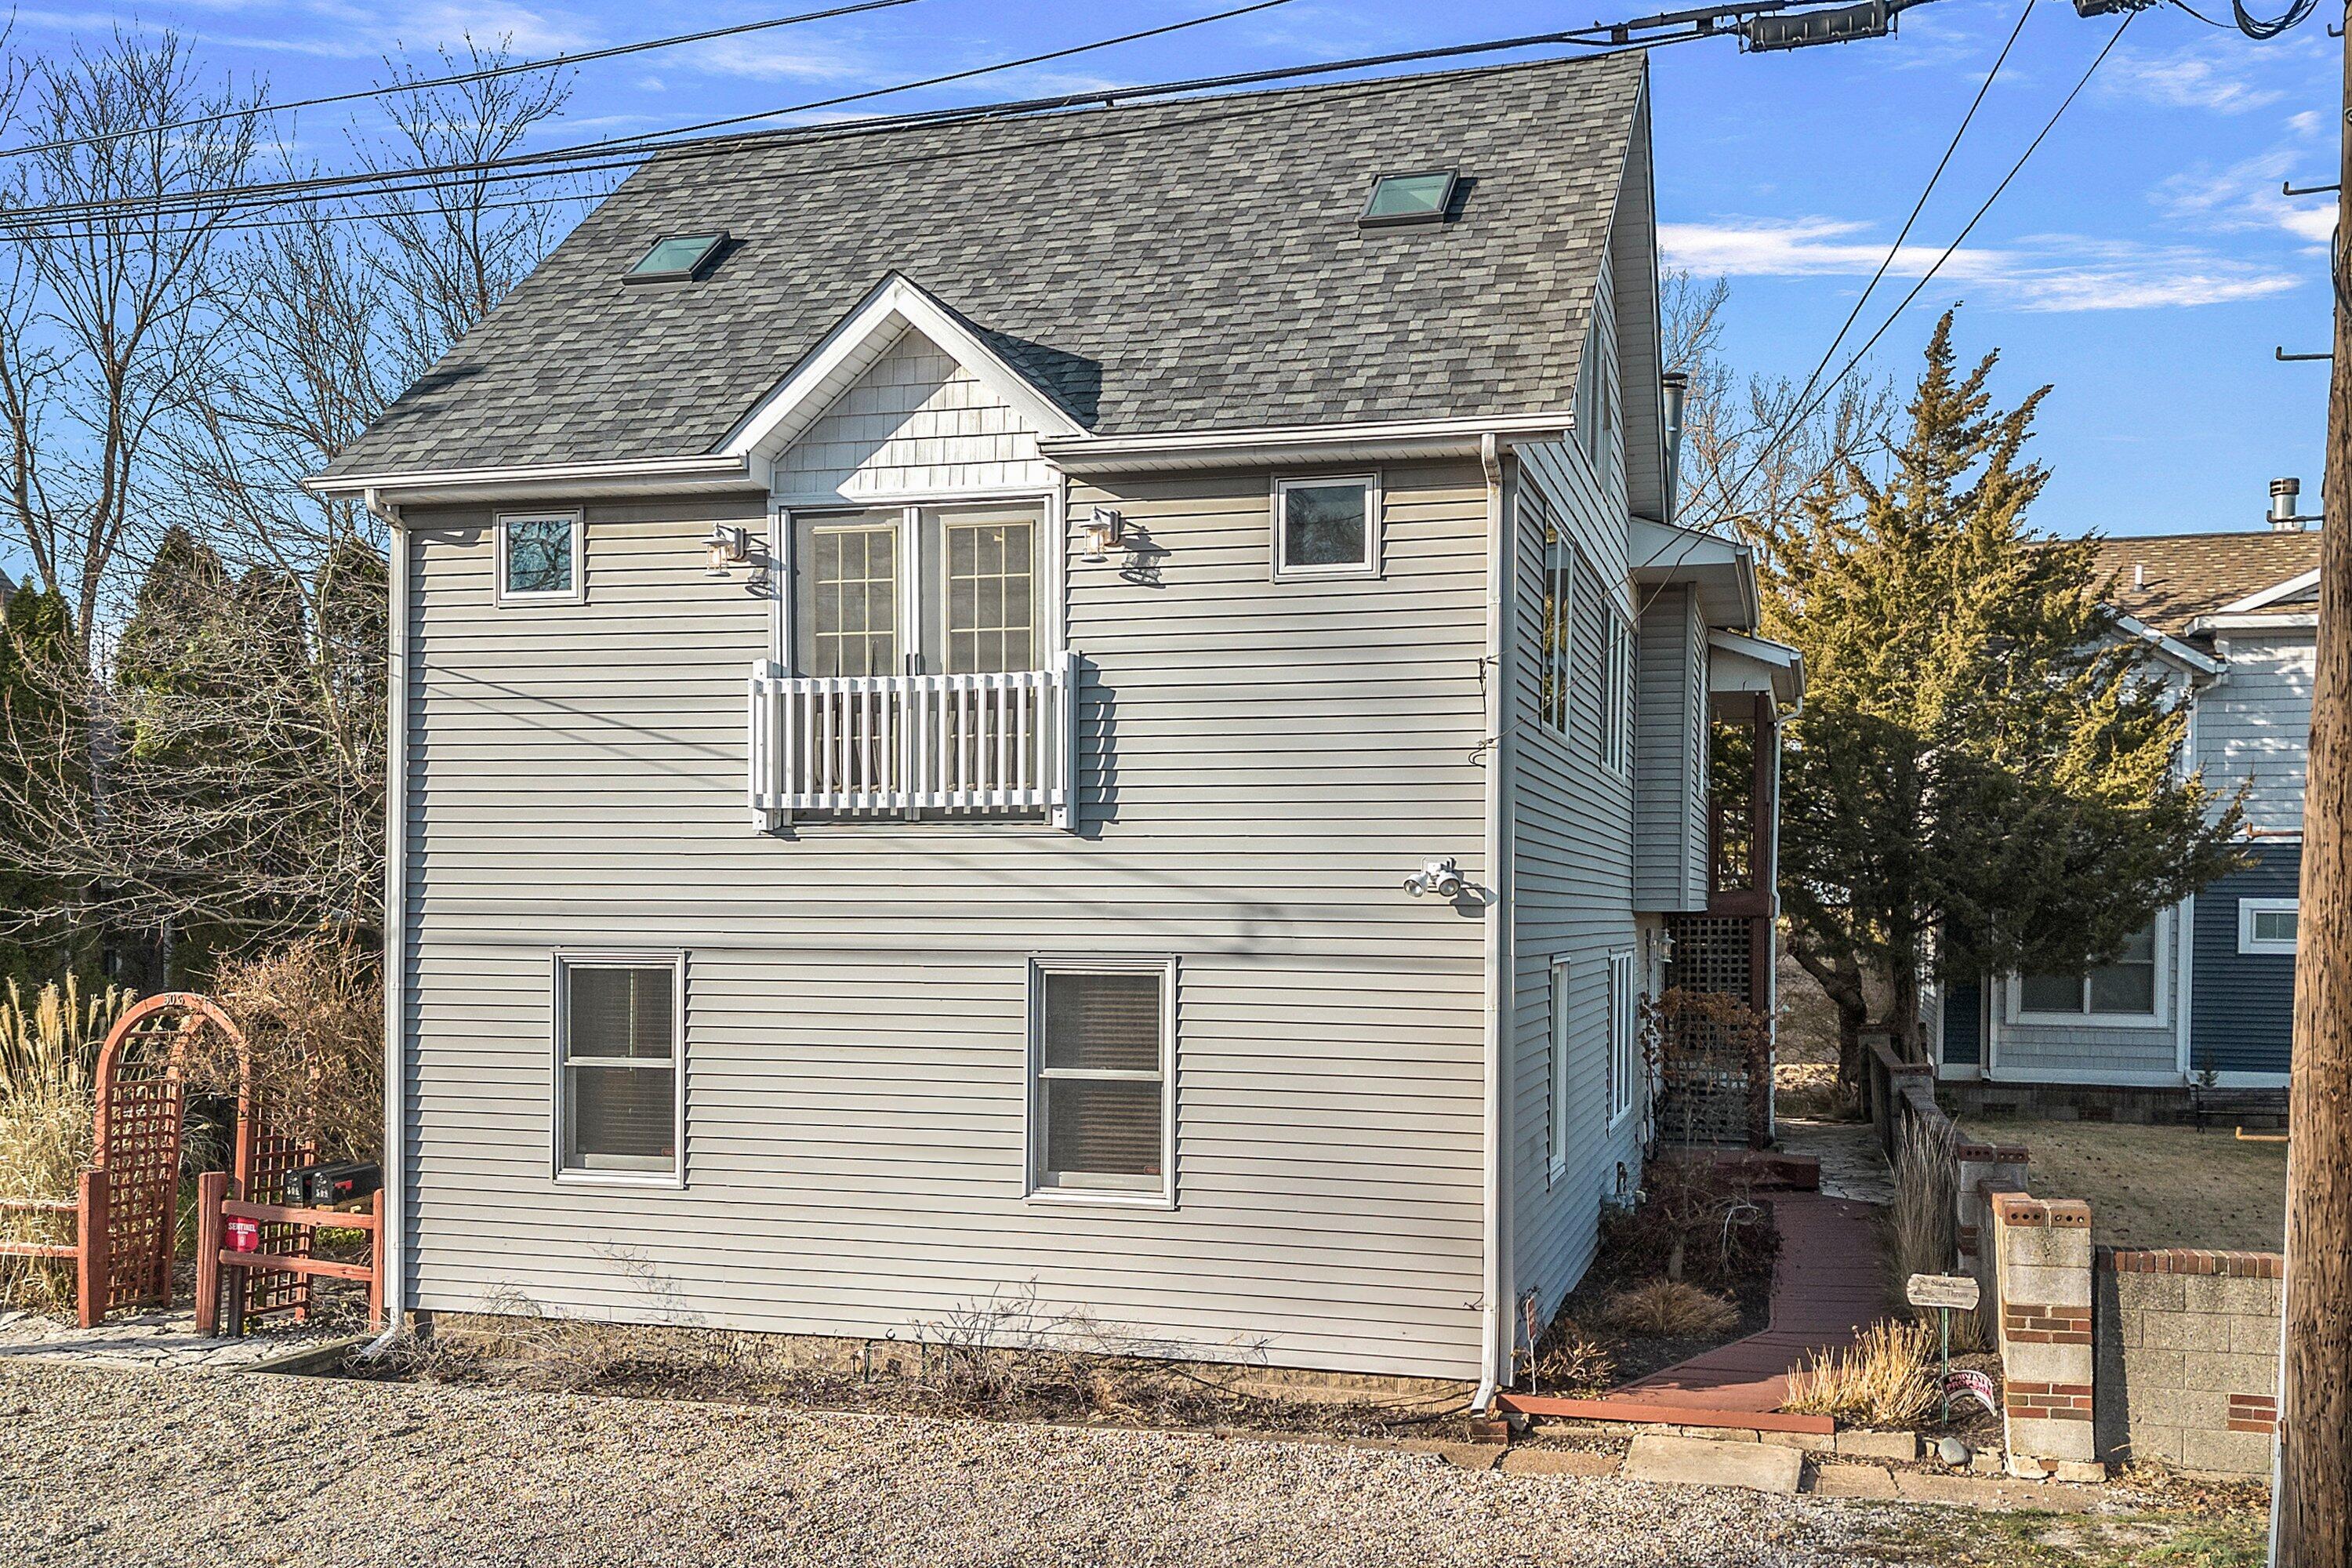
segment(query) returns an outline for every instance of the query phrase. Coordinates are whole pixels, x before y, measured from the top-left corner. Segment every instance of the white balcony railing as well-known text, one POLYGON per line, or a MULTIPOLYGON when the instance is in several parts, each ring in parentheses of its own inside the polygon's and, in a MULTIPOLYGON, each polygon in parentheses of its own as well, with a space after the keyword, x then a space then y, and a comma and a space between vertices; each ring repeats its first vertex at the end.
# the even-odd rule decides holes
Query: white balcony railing
POLYGON ((753 665, 750 683, 750 801, 754 812, 1043 812, 1062 819, 1072 794, 1074 661, 1066 658, 1057 668, 999 673, 882 677, 793 677, 768 660, 753 665))

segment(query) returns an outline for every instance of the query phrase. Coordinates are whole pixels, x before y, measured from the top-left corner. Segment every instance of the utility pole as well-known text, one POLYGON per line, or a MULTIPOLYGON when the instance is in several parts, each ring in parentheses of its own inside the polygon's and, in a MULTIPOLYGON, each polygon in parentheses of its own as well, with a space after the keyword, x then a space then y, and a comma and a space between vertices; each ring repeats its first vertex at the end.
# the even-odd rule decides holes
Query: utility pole
MULTIPOLYGON (((2344 1568, 2352 1563, 2352 311, 2341 239, 2329 259, 2335 311, 2323 500, 2315 673, 2304 826, 2292 1066, 2280 1448, 2273 1507, 2273 1561, 2278 1568, 2344 1568)), ((2352 26, 2344 41, 2344 96, 2339 119, 2338 236, 2352 239, 2352 26)))

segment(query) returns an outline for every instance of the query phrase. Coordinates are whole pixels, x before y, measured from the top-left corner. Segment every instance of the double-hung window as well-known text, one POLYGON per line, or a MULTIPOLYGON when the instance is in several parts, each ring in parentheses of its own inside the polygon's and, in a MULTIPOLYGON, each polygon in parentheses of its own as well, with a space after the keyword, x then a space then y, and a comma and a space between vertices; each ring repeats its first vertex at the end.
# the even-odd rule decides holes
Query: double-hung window
POLYGON ((582 559, 583 514, 572 511, 539 514, 502 514, 495 520, 495 601, 502 605, 539 603, 576 604, 584 596, 582 559))
POLYGON ((557 1129, 556 1163, 559 1177, 675 1182, 682 1177, 681 957, 564 955, 556 963, 557 1129))
POLYGON ((1037 669, 1045 640, 1038 614, 1044 573, 1042 518, 1035 510, 911 508, 876 512, 803 516, 797 524, 796 657, 802 673, 819 677, 982 674, 1037 669))
POLYGON ((2238 950, 2242 954, 2293 955, 2298 949, 2299 900, 2293 898, 2248 898, 2239 900, 2238 950))
POLYGON ((2026 974, 2017 981, 2017 1012, 2021 1015, 2112 1019, 2121 1022, 2151 1022, 2159 1018, 2162 990, 2158 961, 2158 925, 2153 924, 2132 936, 2116 959, 2081 974, 2026 974))
POLYGON ((1173 1201, 1173 1073, 1176 969, 1173 960, 1040 960, 1032 964, 1030 1031, 1029 1185, 1032 1194, 1161 1203, 1173 1201))
POLYGON ((1633 690, 1635 648, 1631 624, 1623 613, 1612 605, 1610 610, 1603 687, 1604 712, 1602 718, 1601 759, 1604 767, 1622 774, 1630 771, 1632 755, 1633 690))
POLYGON ((1608 955, 1608 999, 1609 1042, 1607 1055, 1607 1096, 1612 1127, 1622 1121, 1633 1109, 1639 1069, 1636 1045, 1635 954, 1630 949, 1608 955))
POLYGON ((1571 965, 1567 958, 1556 958, 1550 965, 1548 1076, 1548 1171, 1554 1180, 1565 1174, 1568 1159, 1570 1087, 1570 993, 1571 965))
POLYGON ((1376 475, 1276 479, 1272 483, 1273 574, 1276 580, 1376 575, 1380 566, 1381 533, 1381 489, 1376 475))
POLYGON ((1537 510, 1545 541, 1543 576, 1538 704, 1544 725, 1563 736, 1569 731, 1573 684, 1574 631, 1577 610, 1575 549, 1556 520, 1538 502, 1537 510))

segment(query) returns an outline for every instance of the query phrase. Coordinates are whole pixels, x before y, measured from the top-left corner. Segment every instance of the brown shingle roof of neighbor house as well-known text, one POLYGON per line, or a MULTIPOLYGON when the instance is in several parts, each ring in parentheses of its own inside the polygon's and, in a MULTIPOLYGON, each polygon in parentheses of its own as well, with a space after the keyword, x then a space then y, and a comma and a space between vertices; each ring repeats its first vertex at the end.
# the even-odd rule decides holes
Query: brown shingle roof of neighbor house
POLYGON ((1581 335, 1647 81, 1643 59, 1628 55, 1188 100, 1147 106, 891 128, 805 130, 737 144, 716 155, 667 154, 635 173, 570 234, 544 263, 329 467, 335 476, 706 454, 889 272, 897 270, 962 315, 992 346, 1097 435, 1553 413, 1572 406, 1581 335), (1452 222, 1360 228, 1357 220, 1376 175, 1435 167, 1461 172, 1452 222), (725 229, 731 244, 699 281, 630 285, 622 276, 663 235, 725 229))
POLYGON ((2098 542, 2095 559, 2098 578, 2113 581, 2103 595, 2108 604, 2159 631, 2179 635, 2196 618, 2315 569, 2319 563, 2320 533, 2268 531, 2108 538, 2098 542))

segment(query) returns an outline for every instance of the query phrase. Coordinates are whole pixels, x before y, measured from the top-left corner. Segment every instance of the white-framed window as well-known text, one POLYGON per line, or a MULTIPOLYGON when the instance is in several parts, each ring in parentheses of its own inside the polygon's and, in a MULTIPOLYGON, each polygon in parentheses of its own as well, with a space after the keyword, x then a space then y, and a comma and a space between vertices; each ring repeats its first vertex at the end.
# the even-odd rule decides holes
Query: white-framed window
POLYGON ((801 674, 821 677, 992 673, 1036 669, 1045 648, 1049 542, 1039 507, 1015 504, 954 508, 903 507, 856 512, 803 512, 794 518, 794 657, 801 674))
POLYGON ((554 1165, 557 1180, 680 1185, 684 1176, 683 953, 558 952, 554 966, 554 1165))
POLYGON ((1570 961, 1558 957, 1550 963, 1548 1054, 1548 1109, 1547 1137, 1548 1172, 1554 1180, 1565 1174, 1568 1159, 1568 1129, 1570 1078, 1570 961))
POLYGON ((1633 1108, 1638 1071, 1635 1022, 1635 954, 1630 948, 1608 954, 1608 1012, 1610 1035, 1607 1055, 1607 1095, 1611 1127, 1620 1124, 1633 1108))
POLYGON ((2011 983, 2011 1016, 2021 1021, 2085 1022, 2143 1026, 2162 1023, 2165 996, 2164 978, 2159 957, 2166 921, 2162 918, 2133 936, 2115 960, 2080 975, 2029 974, 2014 977, 2011 983))
POLYGON ((1602 719, 1601 760, 1604 766, 1621 774, 1630 772, 1632 757, 1633 691, 1635 648, 1632 626, 1624 614, 1614 606, 1610 607, 1608 639, 1605 649, 1604 712, 1602 719))
POLYGON ((1576 612, 1576 550, 1564 530, 1546 508, 1538 510, 1545 539, 1539 660, 1538 702, 1543 725, 1562 735, 1569 733, 1572 704, 1576 612))
POLYGON ((1177 966, 1173 958, 1040 958, 1031 960, 1029 1018, 1028 1193, 1032 1197, 1171 1206, 1174 1195, 1174 1068, 1177 966))
POLYGON ((495 555, 494 599, 499 605, 578 604, 584 598, 583 513, 576 511, 499 514, 494 521, 495 555))
POLYGON ((2299 929, 2299 900, 2295 898, 2243 898, 2239 900, 2238 951, 2242 954, 2292 955, 2297 951, 2299 929))
POLYGON ((1276 580, 1377 575, 1380 561, 1381 521, 1381 489, 1377 474, 1275 479, 1272 488, 1271 516, 1274 575, 1276 580))

